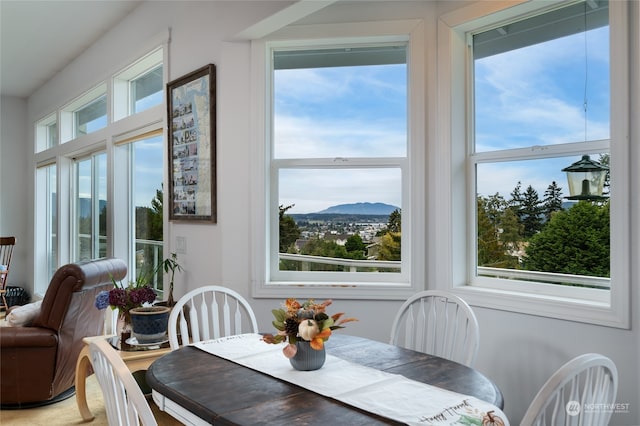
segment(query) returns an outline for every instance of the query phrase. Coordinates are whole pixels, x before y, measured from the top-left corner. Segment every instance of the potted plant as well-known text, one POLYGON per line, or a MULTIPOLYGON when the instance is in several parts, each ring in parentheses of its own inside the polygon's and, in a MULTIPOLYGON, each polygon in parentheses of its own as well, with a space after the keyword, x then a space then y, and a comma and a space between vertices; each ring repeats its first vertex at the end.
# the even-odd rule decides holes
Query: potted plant
MULTIPOLYGON (((95 306, 99 309, 104 309, 109 306, 114 310, 118 310, 121 327, 119 331, 121 338, 121 348, 126 349, 126 341, 131 334, 132 329, 135 334, 135 325, 132 320, 132 316, 136 310, 145 306, 149 306, 155 301, 156 293, 154 289, 148 285, 147 280, 145 276, 140 276, 135 281, 131 281, 127 284, 116 282, 112 276, 111 279, 115 287, 109 291, 101 291, 96 297, 95 306)), ((166 322, 164 330, 166 334, 166 322)))
POLYGON ((328 306, 332 304, 332 300, 327 300, 321 303, 316 303, 312 298, 302 304, 296 298, 288 298, 284 303, 284 307, 272 310, 275 319, 272 323, 278 331, 275 335, 268 333, 263 335, 262 340, 267 343, 274 344, 286 343, 283 349, 284 355, 289 359, 292 366, 297 370, 307 371, 320 369, 325 361, 325 352, 324 343, 332 335, 332 331, 344 328, 343 324, 358 320, 352 317, 343 318, 344 313, 339 313, 329 316, 325 311, 328 306))
POLYGON ((181 272, 183 270, 181 266, 178 262, 176 253, 171 253, 171 256, 163 260, 158 266, 156 272, 162 269, 166 273, 171 273, 170 276, 169 293, 166 301, 156 303, 156 305, 172 307, 176 304, 173 297, 174 281, 175 271, 181 272))

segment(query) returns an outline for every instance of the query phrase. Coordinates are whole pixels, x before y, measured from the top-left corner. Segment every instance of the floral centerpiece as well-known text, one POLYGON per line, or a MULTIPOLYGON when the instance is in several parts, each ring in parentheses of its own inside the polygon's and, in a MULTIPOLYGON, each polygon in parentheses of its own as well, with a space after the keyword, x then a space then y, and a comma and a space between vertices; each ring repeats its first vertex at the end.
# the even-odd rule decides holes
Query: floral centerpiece
POLYGON ((113 310, 118 309, 120 318, 124 321, 125 325, 131 325, 130 309, 141 307, 145 304, 150 304, 154 302, 157 296, 156 291, 142 279, 129 282, 128 286, 121 282, 117 283, 112 277, 114 288, 108 291, 102 291, 96 296, 95 305, 98 309, 104 309, 110 306, 113 310))
POLYGON ((309 342, 312 349, 319 351, 324 349, 324 342, 328 340, 333 330, 344 328, 343 324, 358 320, 354 318, 342 318, 345 313, 337 313, 331 316, 325 312, 327 307, 333 303, 331 299, 318 304, 312 299, 302 303, 292 297, 285 301, 283 308, 271 310, 275 318, 272 324, 279 331, 275 334, 265 334, 262 339, 264 342, 274 344, 289 342, 282 351, 287 358, 293 358, 299 349, 297 343, 302 341, 309 342))

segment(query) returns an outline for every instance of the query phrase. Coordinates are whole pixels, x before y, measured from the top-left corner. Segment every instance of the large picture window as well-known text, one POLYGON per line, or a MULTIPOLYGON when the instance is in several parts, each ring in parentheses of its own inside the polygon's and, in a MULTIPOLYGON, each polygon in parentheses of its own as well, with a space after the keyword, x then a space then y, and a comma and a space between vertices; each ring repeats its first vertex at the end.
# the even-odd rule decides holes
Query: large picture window
MULTIPOLYGON (((462 260, 450 258, 454 287, 475 303, 533 313, 613 325, 626 325, 628 312, 620 309, 628 279, 623 269, 628 255, 619 249, 628 243, 623 230, 625 213, 619 198, 627 189, 625 158, 626 141, 616 138, 628 124, 625 105, 624 68, 615 59, 624 49, 612 51, 609 46, 626 43, 626 26, 619 18, 622 5, 603 2, 568 2, 540 5, 529 4, 459 23, 448 35, 451 59, 466 59, 469 90, 461 97, 452 89, 453 113, 447 118, 451 124, 453 164, 464 163, 464 174, 452 167, 452 188, 466 196, 451 196, 453 211, 464 204, 468 213, 465 218, 453 213, 454 222, 469 230, 466 235, 454 231, 453 250, 465 251, 464 269, 462 260), (458 124, 468 129, 465 136, 455 131, 458 124), (578 174, 577 184, 568 181, 568 174, 578 174), (614 105, 618 105, 621 115, 613 116, 614 105), (571 310, 560 308, 565 303, 573 306, 571 310), (589 313, 580 311, 580 306, 588 307, 589 313), (616 10, 610 20, 610 6, 616 10), (455 111, 469 112, 456 117, 455 111), (592 166, 602 178, 596 179, 592 166)), ((452 84, 466 77, 455 70, 452 84)))
POLYGON ((477 237, 477 282, 482 282, 481 277, 494 277, 609 289, 609 195, 596 194, 575 201, 571 196, 563 170, 588 153, 608 169, 610 140, 609 31, 607 2, 601 2, 591 6, 586 3, 575 4, 473 34, 474 129, 469 166, 475 173, 477 205, 476 221, 477 237), (591 277, 607 278, 595 283, 591 277))
POLYGON ((267 184, 265 234, 269 236, 264 242, 267 261, 259 295, 286 289, 290 285, 307 286, 317 292, 344 283, 343 291, 332 290, 334 296, 367 288, 371 297, 380 289, 396 289, 396 297, 412 290, 412 227, 416 225, 413 210, 415 199, 411 184, 417 169, 412 161, 419 161, 420 143, 416 138, 420 124, 411 121, 412 113, 420 114, 411 94, 415 85, 410 64, 419 64, 418 47, 412 46, 411 31, 403 35, 381 36, 375 38, 347 37, 323 40, 265 42, 271 82, 266 91, 267 138, 265 142, 266 165, 264 179, 267 184))

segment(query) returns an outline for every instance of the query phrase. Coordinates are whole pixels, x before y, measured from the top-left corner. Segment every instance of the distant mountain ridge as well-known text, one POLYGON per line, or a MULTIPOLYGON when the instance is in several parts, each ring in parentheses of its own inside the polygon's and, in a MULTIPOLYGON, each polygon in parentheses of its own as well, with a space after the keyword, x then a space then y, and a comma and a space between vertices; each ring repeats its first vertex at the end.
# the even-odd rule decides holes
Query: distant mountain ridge
POLYGON ((344 204, 332 206, 326 209, 316 213, 317 214, 351 214, 374 215, 390 215, 395 209, 400 210, 400 208, 389 204, 377 202, 376 203, 366 202, 357 202, 359 203, 344 204))

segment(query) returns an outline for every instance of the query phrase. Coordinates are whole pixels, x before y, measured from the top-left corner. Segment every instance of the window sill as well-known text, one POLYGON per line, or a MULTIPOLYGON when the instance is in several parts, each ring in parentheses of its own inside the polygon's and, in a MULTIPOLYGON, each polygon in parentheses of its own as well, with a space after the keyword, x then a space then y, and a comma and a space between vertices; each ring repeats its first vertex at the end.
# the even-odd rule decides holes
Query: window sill
POLYGON ((490 309, 571 321, 625 329, 629 328, 629 318, 624 313, 626 309, 618 309, 607 302, 591 301, 541 294, 525 294, 520 292, 476 286, 458 286, 451 291, 461 297, 471 305, 490 309))
POLYGON ((269 282, 267 283, 254 283, 252 296, 255 298, 287 298, 296 295, 301 298, 347 299, 366 300, 405 300, 416 292, 424 289, 417 289, 407 283, 337 283, 333 284, 323 283, 302 283, 280 282, 269 282))

